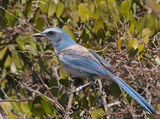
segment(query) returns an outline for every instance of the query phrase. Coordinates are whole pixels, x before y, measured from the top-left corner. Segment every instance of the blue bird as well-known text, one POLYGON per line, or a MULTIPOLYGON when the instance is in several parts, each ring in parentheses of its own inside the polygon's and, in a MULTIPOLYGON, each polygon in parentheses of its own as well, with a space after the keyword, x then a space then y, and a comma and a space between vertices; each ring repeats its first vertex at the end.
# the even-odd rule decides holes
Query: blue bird
POLYGON ((93 51, 89 50, 86 48, 78 44, 70 38, 68 34, 60 28, 54 27, 53 28, 49 28, 43 31, 44 32, 37 33, 32 36, 37 37, 44 37, 48 39, 50 41, 54 48, 57 58, 64 69, 70 74, 76 77, 87 78, 94 78, 99 77, 107 79, 113 79, 111 80, 117 83, 117 84, 129 94, 143 107, 151 114, 156 112, 152 106, 139 94, 131 87, 120 78, 113 73, 110 69, 110 63, 109 63, 103 58, 97 54, 93 51))

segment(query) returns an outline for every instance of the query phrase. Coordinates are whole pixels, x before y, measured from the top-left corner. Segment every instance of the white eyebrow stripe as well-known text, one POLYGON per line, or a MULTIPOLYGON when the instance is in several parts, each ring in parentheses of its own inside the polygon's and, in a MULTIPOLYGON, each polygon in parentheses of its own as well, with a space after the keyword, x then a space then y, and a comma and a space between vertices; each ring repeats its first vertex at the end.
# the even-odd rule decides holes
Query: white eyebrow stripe
POLYGON ((61 32, 60 30, 59 30, 54 30, 52 31, 61 32))
POLYGON ((46 33, 51 31, 55 32, 53 31, 58 32, 62 32, 59 30, 53 29, 55 30, 47 30, 43 32, 46 33))

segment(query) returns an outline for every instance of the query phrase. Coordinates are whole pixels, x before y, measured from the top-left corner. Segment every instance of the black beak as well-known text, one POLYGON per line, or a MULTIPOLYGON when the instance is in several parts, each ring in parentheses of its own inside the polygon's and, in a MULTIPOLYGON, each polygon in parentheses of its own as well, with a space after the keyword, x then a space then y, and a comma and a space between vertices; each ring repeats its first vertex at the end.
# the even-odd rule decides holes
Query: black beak
POLYGON ((44 34, 42 33, 37 33, 33 34, 33 37, 44 37, 44 34))

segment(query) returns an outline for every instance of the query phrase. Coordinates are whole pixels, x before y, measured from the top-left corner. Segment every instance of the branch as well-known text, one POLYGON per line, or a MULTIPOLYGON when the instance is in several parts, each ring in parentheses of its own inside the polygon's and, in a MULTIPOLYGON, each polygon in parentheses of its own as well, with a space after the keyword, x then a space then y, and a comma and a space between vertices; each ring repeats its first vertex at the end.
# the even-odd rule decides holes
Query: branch
MULTIPOLYGON (((67 111, 65 115, 65 119, 70 119, 70 115, 69 117, 70 114, 70 112, 72 105, 72 101, 74 94, 70 94, 70 95, 67 107, 67 111)), ((76 87, 74 86, 73 85, 72 90, 75 90, 76 87)))
POLYGON ((100 88, 100 93, 102 93, 102 98, 104 106, 105 112, 109 111, 108 110, 106 99, 106 95, 105 94, 102 90, 102 83, 100 79, 98 79, 98 83, 100 88))
POLYGON ((6 99, 4 100, 0 100, 0 102, 25 102, 30 100, 34 100, 32 99, 20 99, 14 100, 6 99))
POLYGON ((118 115, 123 114, 128 111, 129 107, 126 107, 128 108, 124 109, 120 112, 107 113, 105 113, 101 114, 100 118, 108 115, 118 115))
MULTIPOLYGON (((98 79, 98 83, 100 88, 100 92, 102 96, 102 99, 105 111, 106 113, 108 110, 106 99, 106 95, 105 92, 102 91, 102 87, 103 89, 102 84, 102 83, 100 79, 98 79)), ((110 117, 108 116, 106 116, 106 119, 110 119, 110 117)))
MULTIPOLYGON (((11 75, 12 74, 6 73, 13 78, 21 87, 29 90, 30 91, 40 95, 43 96, 43 94, 33 89, 32 89, 25 84, 24 82, 22 83, 18 81, 16 81, 18 80, 11 75)), ((66 114, 66 112, 62 106, 57 100, 54 96, 53 99, 49 98, 50 97, 45 96, 46 98, 54 103, 55 103, 56 106, 65 114, 66 114)), ((42 80, 42 79, 41 78, 41 80, 42 80)), ((43 83, 44 83, 44 82, 43 81, 43 83)))
POLYGON ((62 112, 63 110, 64 115, 66 113, 65 109, 63 107, 52 94, 49 89, 48 87, 44 82, 39 74, 37 74, 39 79, 40 79, 43 85, 47 90, 49 94, 53 100, 53 101, 61 110, 62 112))

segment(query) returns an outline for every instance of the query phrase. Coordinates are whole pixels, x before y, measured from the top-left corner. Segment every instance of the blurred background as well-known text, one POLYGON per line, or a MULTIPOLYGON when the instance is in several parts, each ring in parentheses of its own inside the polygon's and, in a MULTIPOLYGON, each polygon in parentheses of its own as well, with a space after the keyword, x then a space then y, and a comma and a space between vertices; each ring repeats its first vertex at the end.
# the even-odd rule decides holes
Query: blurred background
MULTIPOLYGON (((101 118, 114 119, 118 118, 123 119, 158 119, 160 116, 160 0, 0 0, 0 118, 8 118, 12 119, 23 118, 21 119, 40 118, 50 119, 57 118, 65 118, 67 109, 71 118, 76 119, 80 118, 85 119, 91 118, 96 119, 101 118), (60 27, 69 34, 69 36, 79 44, 89 49, 92 49, 107 60, 112 64, 112 70, 120 77, 142 95, 156 110, 158 114, 150 115, 135 101, 126 93, 119 88, 115 83, 104 80, 102 80, 102 88, 96 83, 93 87, 88 87, 84 90, 76 93, 71 101, 71 108, 68 108, 70 95, 66 94, 66 91, 72 88, 74 84, 73 79, 70 78, 67 72, 65 72, 56 59, 54 51, 50 43, 45 38, 33 38, 32 34, 54 26, 60 27), (108 112, 104 110, 103 100, 104 98, 107 102, 108 112)), ((86 79, 82 82, 78 80, 77 83, 87 83, 86 79)))

